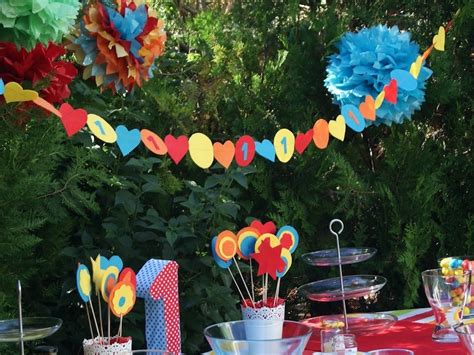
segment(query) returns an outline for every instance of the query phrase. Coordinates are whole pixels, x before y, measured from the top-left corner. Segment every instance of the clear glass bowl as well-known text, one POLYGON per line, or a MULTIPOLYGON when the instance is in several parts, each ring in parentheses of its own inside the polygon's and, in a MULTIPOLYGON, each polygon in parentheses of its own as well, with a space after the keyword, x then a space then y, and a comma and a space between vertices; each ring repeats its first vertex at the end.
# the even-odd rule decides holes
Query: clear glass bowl
MULTIPOLYGON (((302 256, 303 261, 310 265, 317 266, 334 266, 339 264, 337 249, 327 249, 304 254, 302 256)), ((352 264, 361 262, 370 259, 378 251, 374 248, 360 247, 356 247, 352 248, 340 248, 341 260, 341 265, 352 264)))
MULTIPOLYGON (((373 334, 389 328, 397 321, 397 317, 388 313, 354 313, 347 315, 348 319, 348 331, 356 335, 373 334)), ((344 323, 344 317, 341 313, 337 315, 329 315, 310 318, 303 321, 306 324, 314 328, 313 332, 320 332, 324 327, 324 323, 333 323, 335 322, 344 323)))
POLYGON ((454 327, 454 329, 462 343, 464 347, 467 351, 470 354, 474 354, 474 323, 469 323, 471 324, 461 324, 457 326, 454 327))
MULTIPOLYGON (((126 354, 129 355, 180 355, 183 353, 177 353, 171 352, 164 350, 135 350, 130 353, 126 354)), ((119 354, 122 355, 126 355, 124 354, 119 354)))
MULTIPOLYGON (((24 341, 31 341, 45 338, 56 332, 62 326, 62 319, 51 317, 28 317, 23 319, 23 323, 24 341)), ((19 319, 13 319, 11 320, 0 320, 0 342, 18 342, 20 338, 19 329, 19 319)))
POLYGON ((386 284, 387 280, 383 276, 367 275, 352 275, 343 277, 344 291, 344 298, 340 285, 340 277, 317 281, 303 285, 298 290, 298 292, 310 300, 322 302, 329 302, 342 300, 343 298, 348 299, 362 297, 377 292, 386 284))
POLYGON ((216 355, 226 355, 230 354, 245 355, 255 354, 294 355, 298 355, 302 354, 312 332, 312 328, 302 323, 291 321, 274 321, 247 320, 243 321, 236 321, 216 324, 208 327, 204 330, 204 334, 212 349, 216 355), (275 328, 283 327, 279 338, 269 337, 264 340, 253 340, 262 335, 271 334, 275 328), (255 331, 257 325, 260 331, 255 331), (267 327, 271 328, 265 329, 267 327))

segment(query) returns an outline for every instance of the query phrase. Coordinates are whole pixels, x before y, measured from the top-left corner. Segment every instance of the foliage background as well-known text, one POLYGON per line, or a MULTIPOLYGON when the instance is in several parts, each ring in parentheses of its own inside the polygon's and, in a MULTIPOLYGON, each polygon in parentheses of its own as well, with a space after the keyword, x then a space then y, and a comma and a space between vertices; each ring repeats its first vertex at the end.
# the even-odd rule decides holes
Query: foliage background
MULTIPOLYGON (((339 312, 337 304, 309 304, 295 295, 295 288, 303 283, 335 275, 335 270, 305 267, 300 258, 301 253, 335 246, 328 232, 328 221, 337 216, 346 222, 342 245, 376 247, 379 251, 374 260, 346 268, 347 273, 381 274, 388 278, 387 285, 376 298, 351 301, 351 309, 374 311, 427 305, 421 288, 420 271, 435 266, 438 256, 474 253, 474 188, 472 97, 472 48, 474 7, 469 0, 434 1, 431 7, 416 1, 210 1, 152 1, 167 24, 168 38, 166 54, 158 61, 155 76, 144 88, 125 96, 100 93, 91 82, 76 78, 69 103, 105 117, 114 125, 152 129, 160 135, 202 132, 216 140, 235 139, 246 132, 259 139, 271 138, 280 127, 306 132, 318 117, 335 118, 337 111, 323 85, 327 55, 334 51, 333 43, 344 33, 383 22, 411 32, 422 49, 429 46, 434 33, 460 10, 447 37, 446 52, 434 52, 427 63, 435 71, 427 89, 427 100, 409 123, 391 127, 371 127, 360 134, 347 133, 345 142, 334 141, 322 152, 311 145, 302 156, 297 155, 287 164, 271 163, 257 157, 251 167, 243 169, 234 166, 227 171, 217 166, 203 172, 187 158, 179 166, 151 154, 142 146, 124 159, 114 145, 97 145, 86 132, 67 140, 58 120, 33 113, 27 125, 17 126, 13 105, 0 107, 0 227, 3 232, 0 241, 0 319, 16 316, 16 279, 23 280, 25 315, 60 316, 65 322, 61 331, 46 341, 61 346, 61 353, 78 353, 80 343, 87 334, 86 317, 74 288, 74 270, 78 261, 88 262, 89 256, 118 254, 137 271, 148 258, 176 259, 180 265, 180 296, 183 350, 193 354, 207 349, 202 333, 205 325, 238 318, 237 296, 227 272, 217 269, 208 253, 210 238, 224 228, 239 230, 254 217, 296 226, 302 241, 294 257, 294 264, 281 286, 288 297, 288 318, 296 319, 313 314, 339 312)), ((138 304, 134 313, 125 320, 125 333, 133 335, 136 346, 143 344, 143 304, 138 304)), ((11 346, 2 349, 2 353, 16 353, 11 346)))

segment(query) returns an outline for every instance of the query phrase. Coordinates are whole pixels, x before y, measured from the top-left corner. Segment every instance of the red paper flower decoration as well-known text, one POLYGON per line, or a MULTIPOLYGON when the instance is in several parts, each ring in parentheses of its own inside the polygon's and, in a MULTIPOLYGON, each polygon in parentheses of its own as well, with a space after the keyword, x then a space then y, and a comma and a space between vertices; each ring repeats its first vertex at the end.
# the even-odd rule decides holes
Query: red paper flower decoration
POLYGON ((253 259, 259 264, 258 273, 257 275, 260 276, 267 273, 275 280, 277 271, 282 272, 285 268, 286 265, 284 261, 281 257, 282 245, 279 245, 273 248, 270 243, 270 238, 266 238, 262 243, 259 248, 259 252, 251 254, 252 259, 253 259))
POLYGON ((41 44, 36 45, 36 47, 29 52, 22 48, 18 50, 14 43, 0 42, 0 78, 6 83, 14 81, 19 83, 26 88, 31 88, 39 92, 40 97, 51 103, 58 103, 69 97, 70 93, 68 85, 76 75, 77 71, 73 64, 57 59, 66 52, 64 48, 55 44, 51 43, 46 47, 41 44))

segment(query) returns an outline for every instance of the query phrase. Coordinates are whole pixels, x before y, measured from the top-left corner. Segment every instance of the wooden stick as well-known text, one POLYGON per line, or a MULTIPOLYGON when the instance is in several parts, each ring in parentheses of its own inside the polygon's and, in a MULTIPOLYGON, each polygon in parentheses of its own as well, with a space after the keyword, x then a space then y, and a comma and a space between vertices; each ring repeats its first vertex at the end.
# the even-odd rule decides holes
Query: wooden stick
POLYGON ((97 321, 94 310, 91 299, 89 296, 89 303, 91 308, 94 321, 99 338, 100 337, 100 333, 97 321))
POLYGON ((119 331, 119 337, 123 336, 122 335, 122 322, 123 318, 122 314, 120 318, 119 331))
POLYGON ((265 302, 265 277, 266 276, 262 275, 262 302, 265 302))
POLYGON ((108 303, 108 343, 110 346, 110 336, 111 320, 110 322, 111 316, 110 306, 108 303))
POLYGON ((104 337, 103 323, 102 318, 101 302, 100 298, 100 294, 99 293, 97 294, 99 309, 99 320, 100 324, 101 336, 104 337))
POLYGON ((92 327, 91 320, 88 307, 86 302, 85 305, 88 321, 90 329, 91 335, 91 340, 94 340, 94 337, 92 327))
POLYGON ((252 268, 252 258, 249 259, 250 263, 250 272, 251 284, 252 296, 253 300, 255 300, 254 287, 253 275, 252 268))
POLYGON ((255 309, 255 304, 253 299, 247 286, 242 274, 239 266, 235 257, 234 255, 233 259, 241 278, 248 295, 251 301, 255 309))
POLYGON ((265 302, 269 301, 268 300, 268 274, 269 273, 265 274, 265 302))
POLYGON ((235 279, 230 269, 230 268, 231 267, 227 268, 237 288, 243 301, 245 302, 245 299, 235 279))
POLYGON ((280 284, 281 278, 278 278, 276 289, 273 305, 274 308, 276 304, 276 302, 277 298, 278 299, 280 284))

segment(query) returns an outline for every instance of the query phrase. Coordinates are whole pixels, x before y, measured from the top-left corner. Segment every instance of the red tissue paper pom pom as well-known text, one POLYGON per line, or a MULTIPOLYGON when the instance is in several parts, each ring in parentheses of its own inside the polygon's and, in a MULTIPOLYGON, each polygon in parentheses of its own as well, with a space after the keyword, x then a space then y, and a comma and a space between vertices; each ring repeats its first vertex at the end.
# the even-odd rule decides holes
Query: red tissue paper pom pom
POLYGON ((46 48, 43 44, 38 44, 29 52, 23 48, 17 49, 15 44, 7 42, 0 42, 0 77, 5 83, 12 82, 17 82, 25 88, 29 88, 38 91, 40 97, 51 103, 59 103, 70 96, 70 92, 68 85, 77 74, 77 70, 72 63, 58 60, 59 57, 65 54, 65 48, 50 42, 46 48))

